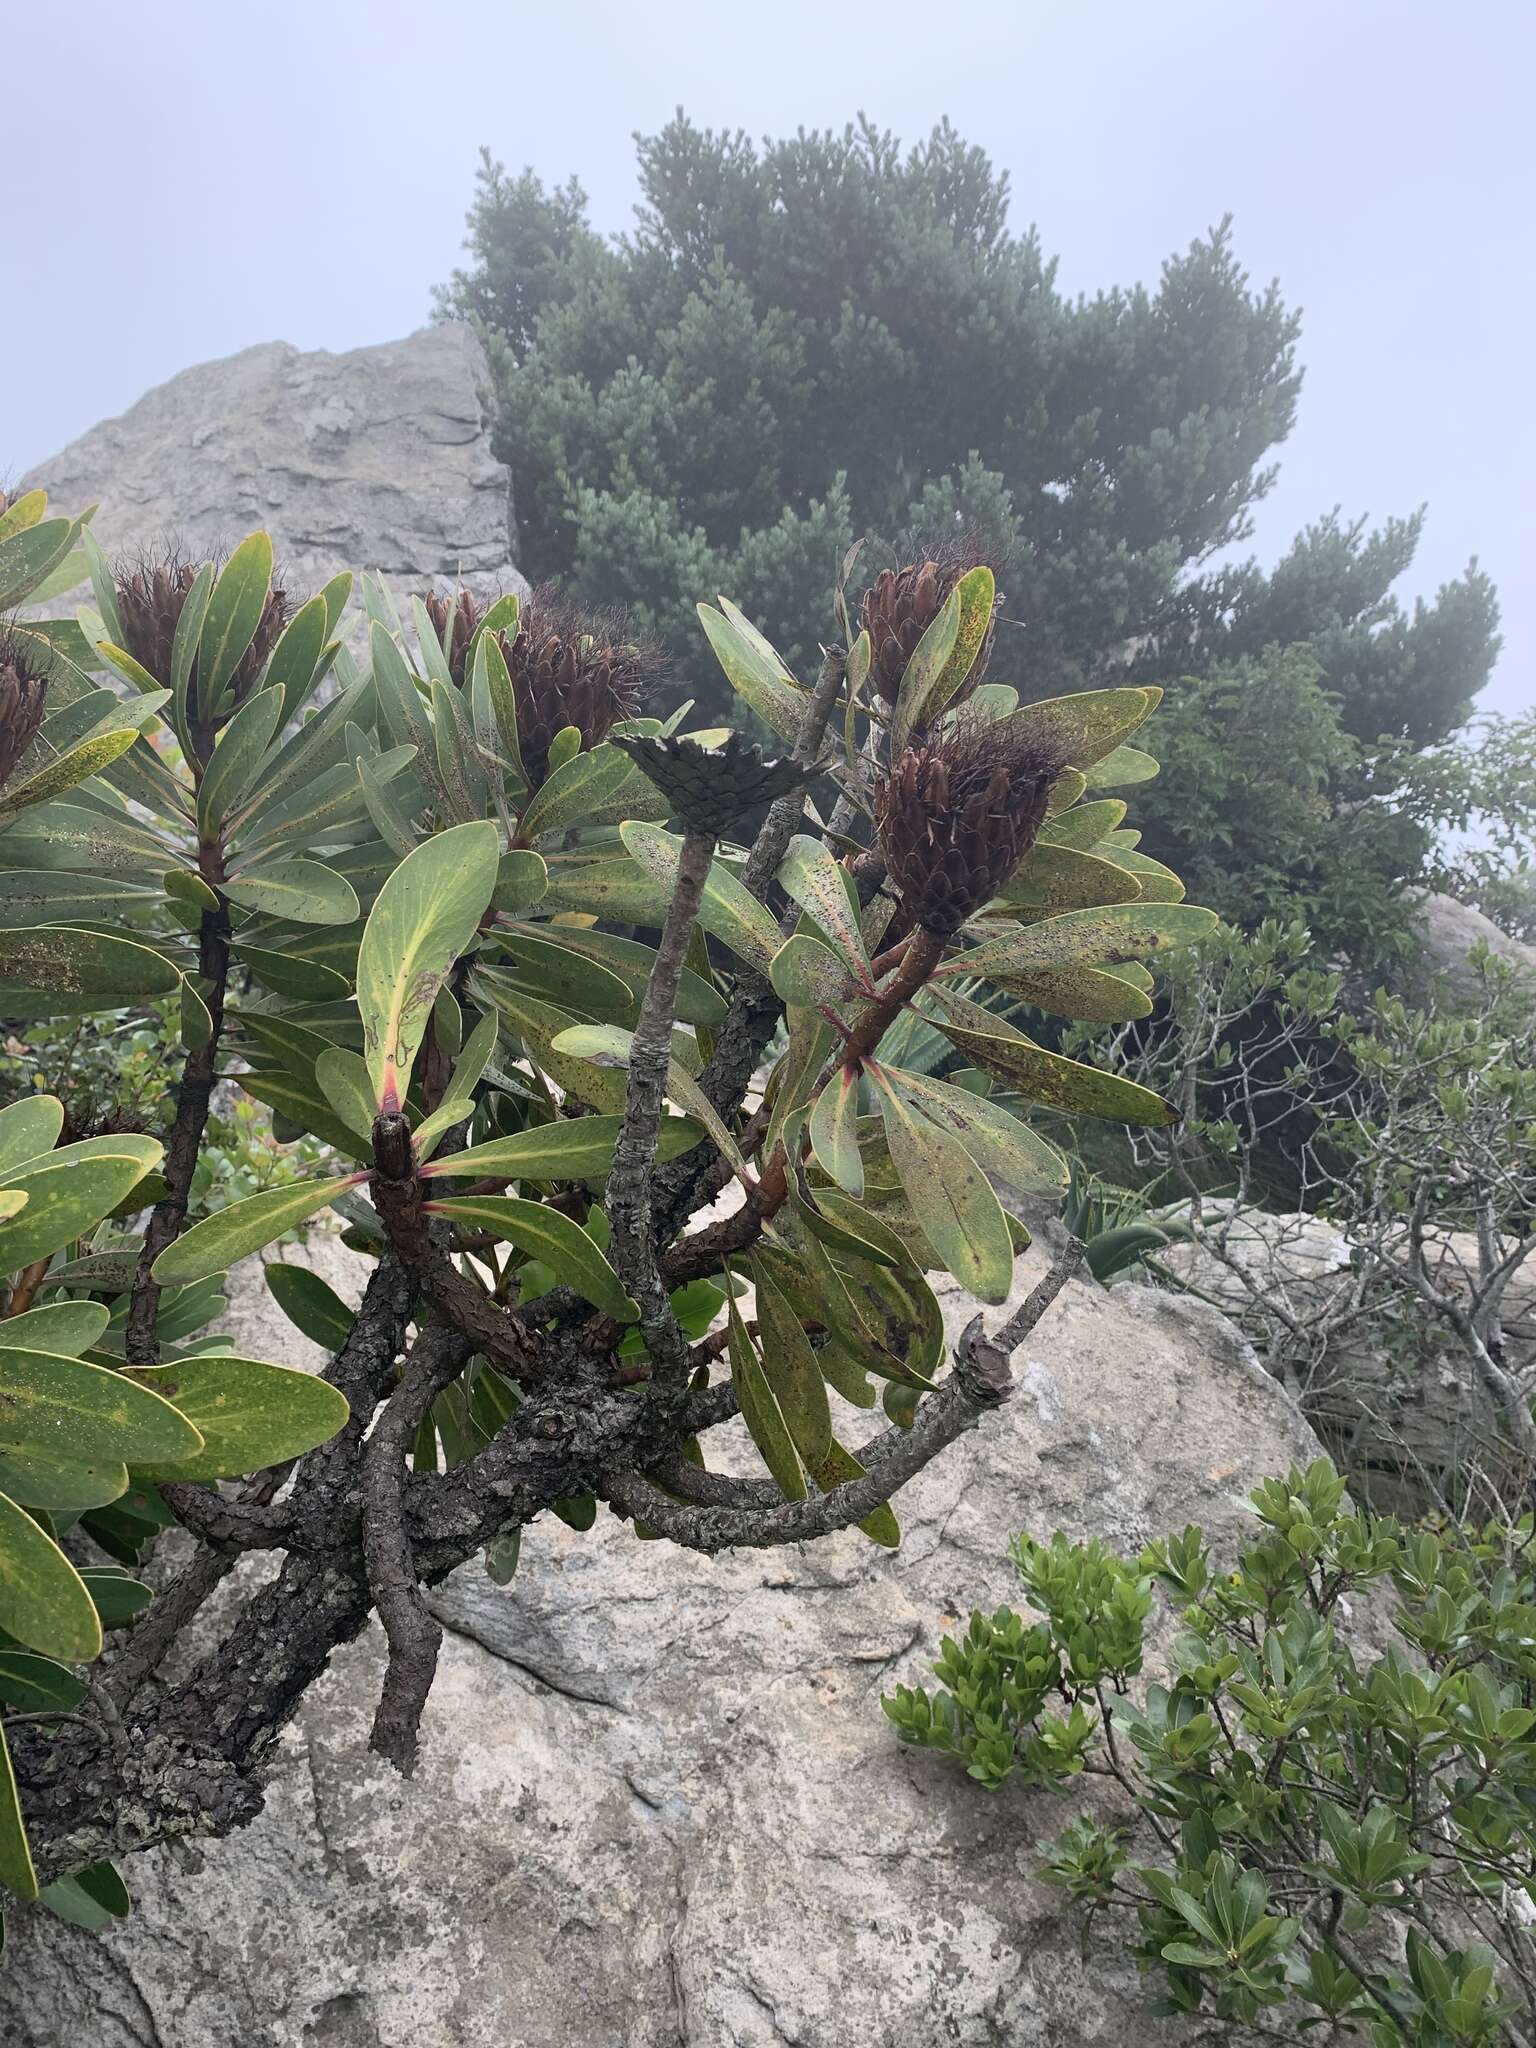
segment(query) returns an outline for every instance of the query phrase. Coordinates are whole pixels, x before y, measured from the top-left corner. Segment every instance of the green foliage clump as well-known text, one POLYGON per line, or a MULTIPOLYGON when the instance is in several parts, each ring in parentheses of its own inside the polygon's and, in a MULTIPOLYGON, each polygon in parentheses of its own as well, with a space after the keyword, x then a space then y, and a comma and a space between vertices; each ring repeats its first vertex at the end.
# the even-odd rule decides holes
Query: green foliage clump
POLYGON ((1536 1658, 1530 1621, 1536 1599, 1532 1518, 1480 1528, 1444 1524, 1412 1530, 1352 1511, 1335 1472, 1322 1460, 1254 1490, 1257 1532, 1230 1569, 1214 1558, 1198 1527, 1154 1541, 1133 1561, 1091 1544, 1016 1538, 1012 1551, 1033 1617, 976 1614, 933 1664, 940 1689, 898 1687, 883 1704, 902 1739, 956 1758, 980 1784, 1060 1788, 1087 1775, 1106 1779, 1131 1801, 1140 1826, 1084 1814, 1041 1848, 1041 1873, 1090 1915, 1123 1917, 1137 1966, 1161 1980, 1165 2010, 1246 2022, 1275 2007, 1299 2028, 1388 2047, 1459 2048, 1523 2038, 1536 2011, 1536 1967, 1526 1922, 1536 1886, 1536 1658), (1147 1622, 1159 1591, 1180 1617, 1169 1682, 1140 1686, 1147 1622), (1391 1599, 1396 1639, 1379 1655, 1358 1655, 1346 1617, 1371 1592, 1391 1599))

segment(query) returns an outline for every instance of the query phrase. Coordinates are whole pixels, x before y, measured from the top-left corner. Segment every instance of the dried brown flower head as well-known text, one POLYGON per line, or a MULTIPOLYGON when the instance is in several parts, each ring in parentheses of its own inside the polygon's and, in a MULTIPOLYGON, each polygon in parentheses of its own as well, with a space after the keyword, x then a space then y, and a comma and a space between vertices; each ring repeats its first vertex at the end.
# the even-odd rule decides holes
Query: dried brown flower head
MULTIPOLYGON (((638 714, 648 688, 665 672, 665 658, 658 643, 640 633, 627 613, 618 607, 588 612, 558 594, 551 586, 541 586, 522 604, 516 636, 500 631, 495 636, 513 683, 520 752, 532 789, 547 779, 550 744, 561 730, 574 725, 581 734, 583 750, 600 745, 615 724, 638 714)), ((453 681, 463 688, 469 644, 486 611, 467 589, 450 598, 433 592, 422 600, 445 652, 453 681)))
POLYGON ((29 651, 22 639, 9 635, 0 635, 0 786, 6 782, 34 739, 43 719, 48 682, 30 666, 29 651))
POLYGON ((873 796, 880 848, 909 917, 934 936, 946 940, 1003 887, 1032 847, 1044 817, 1050 788, 1066 764, 1062 756, 1042 753, 1040 740, 1007 720, 988 720, 971 713, 906 749, 873 796))
MULTIPOLYGON (((959 580, 972 568, 984 564, 999 568, 998 552, 973 532, 949 538, 925 550, 921 558, 896 569, 885 569, 866 590, 860 604, 859 623, 870 635, 872 646, 870 686, 888 705, 895 706, 905 669, 922 636, 937 617, 959 580)), ((962 702, 983 678, 991 650, 993 634, 991 626, 966 678, 951 702, 962 702)))
MULTIPOLYGON (((157 556, 141 556, 136 562, 118 564, 115 577, 116 599, 127 652, 163 687, 171 687, 174 643, 178 622, 201 565, 186 561, 174 547, 157 556)), ((231 678, 232 700, 216 723, 223 724, 252 691, 294 608, 282 586, 274 579, 253 639, 231 678)), ((199 704, 195 661, 188 687, 188 719, 194 730, 209 745, 216 727, 211 708, 199 704)))

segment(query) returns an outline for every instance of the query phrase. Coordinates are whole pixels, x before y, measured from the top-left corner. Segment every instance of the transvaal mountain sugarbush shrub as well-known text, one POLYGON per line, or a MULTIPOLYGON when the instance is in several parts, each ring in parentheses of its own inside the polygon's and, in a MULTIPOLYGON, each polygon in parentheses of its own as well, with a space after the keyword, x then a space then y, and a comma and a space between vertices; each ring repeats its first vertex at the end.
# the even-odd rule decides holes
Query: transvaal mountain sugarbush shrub
POLYGON ((730 598, 701 604, 696 628, 770 749, 666 704, 661 652, 631 616, 558 598, 422 593, 404 621, 377 577, 340 575, 312 594, 275 580, 270 538, 255 532, 215 561, 106 560, 85 514, 59 517, 36 491, 0 508, 0 1017, 41 1084, 0 1111, 0 1885, 95 1925, 127 1906, 113 1857, 173 1835, 230 1830, 255 1812, 270 1745, 330 1656, 378 1611, 390 1649, 373 1742, 408 1772, 440 1638, 420 1589, 480 1552, 505 1582, 526 1528, 548 1511, 585 1530, 601 1512, 703 1554, 857 1529, 895 1546, 899 1487, 1008 1394, 1009 1360, 1071 1267, 950 1349, 930 1274, 944 1268, 987 1305, 1008 1301, 1028 1205, 1066 1189, 1068 1162, 1034 1127, 1035 1111, 1162 1123, 1176 1112, 1157 1092, 1053 1052, 1020 1018, 1108 1022, 1149 1014, 1152 958, 1207 935, 1217 922, 1121 823, 1156 764, 1140 743, 1161 692, 1137 683, 1030 701, 985 669, 1000 623, 993 563, 948 532, 860 594, 836 583, 822 651, 798 676, 730 598), (277 1306, 330 1357, 313 1378, 237 1355, 211 1330, 231 1263, 258 1254, 277 1306), (51 1089, 64 1034, 107 1018, 109 1045, 161 1045, 173 1084, 124 1109, 100 1083, 51 1089), (355 1312, 281 1248, 327 1210, 372 1263, 355 1312), (231 1101, 263 1104, 290 1153, 252 1186, 227 1134, 231 1101), (220 1643, 194 1650, 183 1634, 245 1551, 273 1552, 273 1570, 239 1582, 220 1643), (762 1460, 756 1479, 715 1470, 714 1432, 739 1417, 762 1460), (154 1599, 137 1570, 172 1524, 195 1540, 154 1599), (922 1031, 943 1044, 945 1065, 906 1055, 922 1031))

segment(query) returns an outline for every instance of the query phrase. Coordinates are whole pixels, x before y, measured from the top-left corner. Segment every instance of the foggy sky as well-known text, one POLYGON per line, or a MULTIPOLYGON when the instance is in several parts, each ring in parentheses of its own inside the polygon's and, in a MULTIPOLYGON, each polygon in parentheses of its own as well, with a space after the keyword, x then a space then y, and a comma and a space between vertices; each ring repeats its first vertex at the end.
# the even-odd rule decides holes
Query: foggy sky
POLYGON ((171 0, 76 0, 69 7, 6 8, 0 299, 0 475, 15 476, 185 366, 270 339, 341 350, 402 335, 429 318, 431 289, 458 261, 478 144, 555 182, 576 171, 602 230, 625 228, 636 196, 631 130, 654 131, 682 104, 698 123, 772 133, 841 124, 860 110, 911 142, 944 113, 1012 175, 1014 228, 1036 223, 1069 291, 1155 280, 1161 260, 1232 211, 1239 254, 1259 284, 1275 277, 1303 312, 1301 413, 1251 547, 1265 562, 1330 506, 1379 518, 1429 502, 1429 525, 1403 594, 1429 593, 1476 553, 1500 586, 1506 646, 1483 708, 1521 709, 1536 699, 1536 505, 1532 378, 1535 12, 1524 0, 1330 0, 1058 0, 948 8, 906 0, 782 0, 772 7, 657 0, 646 6, 269 0, 259 9, 171 0))

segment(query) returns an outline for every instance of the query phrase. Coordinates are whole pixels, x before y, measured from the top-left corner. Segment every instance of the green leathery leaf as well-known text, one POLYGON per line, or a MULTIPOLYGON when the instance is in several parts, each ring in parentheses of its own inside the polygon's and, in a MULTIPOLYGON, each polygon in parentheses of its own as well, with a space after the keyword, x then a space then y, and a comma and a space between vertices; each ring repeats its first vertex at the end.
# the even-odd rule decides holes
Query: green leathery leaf
POLYGON ((413 621, 426 675, 431 682, 439 681, 450 687, 454 687, 452 674, 443 645, 432 623, 431 617, 421 597, 413 594, 410 601, 413 621))
POLYGON ((456 1096, 449 1095, 413 1131, 413 1142, 418 1160, 424 1161, 430 1158, 448 1132, 456 1125, 464 1123, 474 1115, 477 1105, 472 1095, 456 1096))
POLYGON ((471 947, 496 883, 500 846, 498 827, 488 821, 473 821, 440 833, 418 845, 385 881, 370 913, 359 950, 357 974, 358 1004, 364 1027, 366 1060, 379 1109, 398 1109, 436 997, 459 957, 471 947))
POLYGON ((179 999, 179 1032, 182 1044, 190 1051, 204 1047, 211 1043, 213 1036, 213 1019, 198 983, 190 977, 185 977, 181 985, 179 999))
POLYGON ((861 1073, 857 1066, 842 1066, 824 1085, 811 1110, 808 1131, 814 1155, 825 1172, 856 1199, 863 1194, 864 1176, 863 1163, 857 1141, 857 1110, 861 1073))
POLYGON ((806 1498, 807 1485, 792 1435, 761 1361, 731 1297, 728 1301, 728 1343, 732 1382, 736 1392, 742 1418, 767 1469, 787 1501, 806 1498))
POLYGON ((312 1078, 266 1069, 252 1069, 238 1076, 238 1085, 255 1100, 264 1103, 296 1129, 307 1131, 346 1156, 365 1163, 372 1160, 371 1121, 367 1129, 358 1130, 336 1111, 333 1101, 316 1076, 312 1078))
POLYGON ((316 1082, 345 1128, 370 1142, 372 1127, 377 1108, 373 1079, 366 1061, 346 1047, 333 1046, 318 1056, 314 1070, 316 1082))
POLYGON ((0 540, 0 613, 28 600, 31 593, 72 550, 84 522, 61 517, 30 524, 0 540))
MULTIPOLYGON (((34 488, 27 493, 13 497, 4 512, 0 514, 0 541, 7 541, 14 535, 37 525, 46 512, 47 494, 43 489, 34 488)), ((87 540, 92 538, 87 530, 82 537, 87 540)))
POLYGON ((892 723, 891 744, 893 758, 902 750, 913 732, 922 730, 943 711, 958 682, 945 689, 945 680, 950 674, 961 622, 961 598, 957 585, 925 631, 904 668, 892 723))
POLYGON ((351 985, 345 976, 320 962, 293 957, 236 941, 232 947, 233 954, 269 989, 302 1002, 323 1002, 351 996, 351 985))
POLYGON ((174 702, 173 725, 185 751, 190 752, 188 713, 191 674, 198 655, 203 628, 206 621, 215 577, 215 564, 210 561, 201 565, 182 605, 173 639, 172 672, 166 680, 172 689, 174 702))
POLYGON ((182 972, 169 960, 145 944, 105 933, 60 926, 34 926, 0 933, 0 955, 8 984, 47 992, 101 999, 103 1007, 174 994, 180 986, 182 972))
POLYGON ((1012 1279, 1013 1246, 1003 1209, 980 1168, 956 1138, 913 1110, 880 1068, 871 1065, 866 1069, 875 1081, 891 1157, 914 1214, 939 1261, 959 1283, 987 1303, 1004 1301, 1012 1279))
POLYGON ((238 806, 252 784, 279 725, 283 701, 280 690, 262 689, 250 697, 235 713, 216 740, 198 792, 197 819, 199 835, 206 840, 217 837, 231 812, 238 806))
MULTIPOLYGON (((606 1176, 623 1120, 621 1116, 588 1116, 529 1128, 427 1163, 421 1170, 421 1178, 458 1177, 556 1181, 606 1176)), ((698 1143, 703 1134, 698 1125, 686 1119, 663 1116, 658 1133, 657 1160, 663 1163, 698 1143)))
POLYGON ((233 1263, 260 1250, 287 1231, 328 1205, 339 1193, 359 1185, 367 1175, 352 1174, 266 1190, 220 1210, 195 1224, 161 1253, 152 1270, 161 1286, 189 1284, 225 1270, 233 1263))
POLYGON ((730 601, 721 597, 719 611, 701 602, 696 609, 712 649, 732 686, 750 709, 784 740, 794 743, 798 736, 808 698, 767 641, 730 601))
POLYGON ((98 734, 38 768, 24 781, 11 780, 0 792, 0 822, 76 786, 111 765, 135 745, 139 734, 132 727, 98 734))
POLYGON ((60 1356, 76 1356, 95 1345, 107 1327, 110 1313, 104 1304, 87 1301, 69 1301, 37 1307, 0 1321, 0 1350, 32 1348, 60 1356))
POLYGON ((368 815, 383 841, 397 857, 403 859, 413 851, 418 840, 410 817, 397 803, 394 795, 379 779, 371 762, 359 756, 355 764, 355 771, 368 815))
POLYGON ((482 996, 489 996, 496 1009, 525 1048, 529 1059, 548 1076, 563 1092, 601 1112, 622 1114, 628 1088, 622 1074, 552 1051, 552 1040, 576 1021, 570 1015, 512 987, 508 980, 487 975, 477 976, 474 986, 482 996))
POLYGON ((550 774, 531 800, 519 823, 519 837, 529 841, 585 822, 632 773, 632 764, 620 748, 604 744, 575 756, 550 774))
POLYGON ((1131 1021, 1150 1015, 1153 1005, 1144 990, 1124 978, 1124 968, 1102 969, 1078 966, 1020 975, 994 973, 989 977, 997 987, 1018 996, 1046 1014, 1078 1021, 1108 1023, 1131 1021))
POLYGON ((1109 856, 1115 864, 1127 869, 1140 886, 1142 900, 1150 902, 1177 903, 1185 899, 1185 885, 1178 875, 1162 863, 1132 848, 1112 848, 1109 856))
POLYGON ((505 915, 518 915, 540 902, 546 892, 548 873, 544 859, 538 852, 528 849, 515 849, 501 854, 493 900, 498 911, 505 915))
POLYGON ((633 1021, 640 1002, 635 986, 606 966, 566 945, 560 928, 544 928, 548 936, 499 930, 497 941, 517 966, 517 979, 534 993, 600 1018, 633 1021))
POLYGON ((638 1320, 639 1306, 625 1290, 610 1262, 584 1229, 568 1217, 540 1203, 514 1197, 484 1196, 429 1200, 427 1212, 511 1243, 548 1268, 558 1281, 572 1287, 577 1293, 622 1324, 638 1320))
POLYGON ((17 1217, 0 1226, 0 1272, 15 1271, 53 1253, 97 1224, 160 1162, 164 1149, 157 1139, 130 1134, 95 1137, 32 1158, 0 1172, 0 1190, 19 1189, 28 1194, 27 1204, 17 1217))
MULTIPOLYGON (((515 927, 515 937, 503 937, 503 945, 516 954, 516 939, 535 940, 591 960, 627 982, 638 1005, 653 970, 656 958, 654 949, 638 941, 607 932, 579 927, 546 925, 515 927)), ((680 973, 676 1002, 676 1018, 683 1023, 705 1026, 722 1024, 727 1014, 727 1004, 711 984, 687 966, 680 973)))
POLYGON ((87 1931, 98 1932, 131 1912, 131 1901, 127 1887, 111 1862, 100 1862, 76 1873, 53 1881, 40 1894, 41 1903, 58 1917, 87 1931))
MULTIPOLYGON (((698 920, 707 932, 765 973, 782 940, 778 926, 768 909, 717 859, 711 865, 702 896, 698 920)), ((681 838, 649 823, 635 821, 622 824, 619 831, 625 848, 638 865, 670 893, 674 887, 682 846, 681 838)))
POLYGON ((312 681, 330 632, 329 609, 324 595, 316 595, 303 604, 287 623, 269 658, 262 680, 263 693, 269 690, 280 692, 279 729, 297 714, 310 692, 312 681))
POLYGON ((1076 848, 1085 851, 1094 849, 1104 837, 1122 822, 1128 808, 1122 800, 1108 798, 1085 803, 1081 802, 1049 819, 1042 828, 1037 842, 1076 848))
POLYGON ((85 1360, 17 1346, 0 1355, 0 1447, 40 1457, 59 1456, 70 1462, 192 1456, 202 1447, 198 1429, 163 1400, 126 1380, 121 1373, 85 1360))
POLYGON ((258 863, 229 878, 223 886, 227 897, 242 908, 296 922, 326 925, 348 924, 359 918, 361 905, 351 884, 331 867, 300 856, 258 863))
POLYGON ((3 1730, 0 1722, 0 1885, 23 1902, 35 1902, 40 1895, 19 1801, 15 1777, 3 1730))
MULTIPOLYGON (((1139 687, 1128 686, 1069 694, 1024 705, 1008 719, 1011 733, 1034 740, 1042 756, 1063 759, 1084 773, 1113 753, 1116 748, 1149 717, 1161 699, 1162 691, 1157 686, 1139 687)), ((1103 786, 1098 775, 1093 776, 1095 786, 1103 786)))
POLYGON ((1120 863, 1084 851, 1039 840, 994 901, 1012 912, 1106 907, 1138 900, 1142 892, 1136 878, 1120 863))
POLYGON ((80 1576, 95 1606, 100 1624, 105 1631, 123 1626, 152 1603, 152 1589, 118 1566, 86 1566, 81 1568, 80 1576))
POLYGON ((516 715, 515 691, 496 631, 489 624, 498 607, 494 605, 477 631, 471 661, 471 707, 478 701, 482 679, 501 744, 500 758, 509 763, 518 783, 526 785, 528 779, 522 761, 516 715))
POLYGON ((0 1177, 8 1175, 11 1169, 52 1150, 63 1127, 63 1104, 57 1096, 39 1093, 22 1097, 0 1109, 0 1177))
POLYGON ((986 1098, 927 1076, 886 1067, 883 1071, 888 1081, 923 1117, 950 1133, 989 1176, 1022 1195, 1058 1195, 1066 1189, 1070 1176, 1066 1158, 1006 1109, 986 1098))
POLYGON ((858 920, 856 900, 851 901, 844 872, 824 842, 803 833, 792 837, 776 876, 782 888, 806 913, 869 985, 870 964, 858 920))
POLYGON ((188 1357, 158 1367, 129 1369, 121 1377, 162 1397, 202 1435, 203 1446, 185 1458, 157 1456, 147 1460, 127 1455, 136 1477, 153 1481, 209 1481, 262 1470, 304 1453, 329 1440, 346 1422, 350 1411, 343 1395, 319 1376, 285 1367, 219 1353, 188 1357))
POLYGON ((802 1323, 760 1260, 746 1261, 755 1285, 760 1348, 764 1371, 801 1460, 809 1469, 828 1454, 831 1442, 831 1420, 826 1387, 817 1359, 802 1323))
POLYGON ((940 1021, 940 1029, 976 1066, 1009 1084, 1019 1094, 1057 1110, 1127 1123, 1158 1126, 1178 1122, 1178 1113, 1172 1104, 1148 1088, 1048 1051, 1021 1037, 996 1036, 977 1031, 946 1017, 940 1021))
POLYGON ((47 804, 22 825, 8 830, 0 844, 5 859, 14 866, 59 871, 79 870, 148 873, 160 872, 172 856, 165 843, 132 818, 84 802, 47 804))
POLYGON ((200 716, 212 715, 225 688, 249 648, 260 623, 270 589, 273 560, 272 538, 263 531, 251 534, 236 547, 214 582, 198 644, 197 667, 200 716))
POLYGON ((456 821, 466 822, 482 816, 486 794, 484 773, 477 759, 471 760, 473 740, 465 704, 453 685, 434 678, 429 685, 434 741, 439 781, 448 798, 447 810, 456 821))
POLYGON ((135 911, 153 909, 159 902, 160 891, 110 876, 39 870, 12 870, 0 875, 0 914, 12 929, 29 923, 114 922, 135 911))
POLYGON ((421 772, 433 779, 434 794, 445 795, 436 779, 435 736, 420 691, 404 655, 386 625, 374 618, 370 625, 370 649, 374 681, 384 724, 396 745, 415 745, 421 772))
MULTIPOLYGON (((747 1163, 732 1134, 695 1080, 675 1057, 669 1059, 665 1094, 681 1112, 700 1123, 739 1177, 747 1174, 747 1163)), ((633 1033, 624 1027, 609 1025, 576 1025, 557 1034, 552 1048, 555 1052, 598 1064, 627 1070, 631 1057, 633 1033)))
POLYGON ((783 942, 775 953, 769 967, 769 980, 776 994, 790 1007, 836 1007, 861 993, 857 981, 843 959, 814 936, 799 932, 783 942))
POLYGON ((936 978, 1002 972, 1017 974, 1075 965, 1109 965, 1192 943, 1209 935, 1219 922, 1215 912, 1198 906, 1137 903, 1068 912, 986 941, 977 948, 952 956, 939 967, 936 978))
POLYGON ((1069 809, 1080 800, 1087 786, 1087 778, 1083 772, 1073 767, 1063 769, 1049 789, 1047 801, 1047 819, 1069 809))
POLYGON ((27 1651, 0 1649, 0 1701, 16 1711, 43 1711, 53 1707, 66 1712, 73 1709, 85 1695, 85 1688, 66 1668, 52 1659, 27 1651))
MULTIPOLYGON (((102 1637, 100 1620, 84 1581, 57 1544, 22 1508, 0 1493, 0 1627, 26 1647, 71 1662, 91 1661, 101 1653, 102 1637)), ((0 1787, 0 1811, 5 1805, 4 1787, 0 1787)))
POLYGON ((330 1353, 338 1352, 350 1334, 355 1313, 319 1274, 298 1263, 274 1261, 264 1265, 264 1279, 282 1313, 308 1339, 330 1353))
POLYGON ((541 906, 546 912, 588 914, 610 922, 662 928, 670 898, 670 890, 623 852, 608 854, 552 854, 545 857, 547 883, 541 906))
MULTIPOLYGON (((109 1505, 126 1493, 130 1481, 126 1466, 120 1459, 62 1457, 33 1445, 12 1447, 0 1440, 0 1492, 26 1508, 72 1514, 109 1505)), ((0 1358, 0 1387, 4 1381, 4 1360, 0 1358)))
POLYGON ((1094 788, 1123 787, 1153 779, 1160 772, 1159 763, 1152 757, 1139 749, 1121 745, 1094 764, 1089 778, 1094 788))

